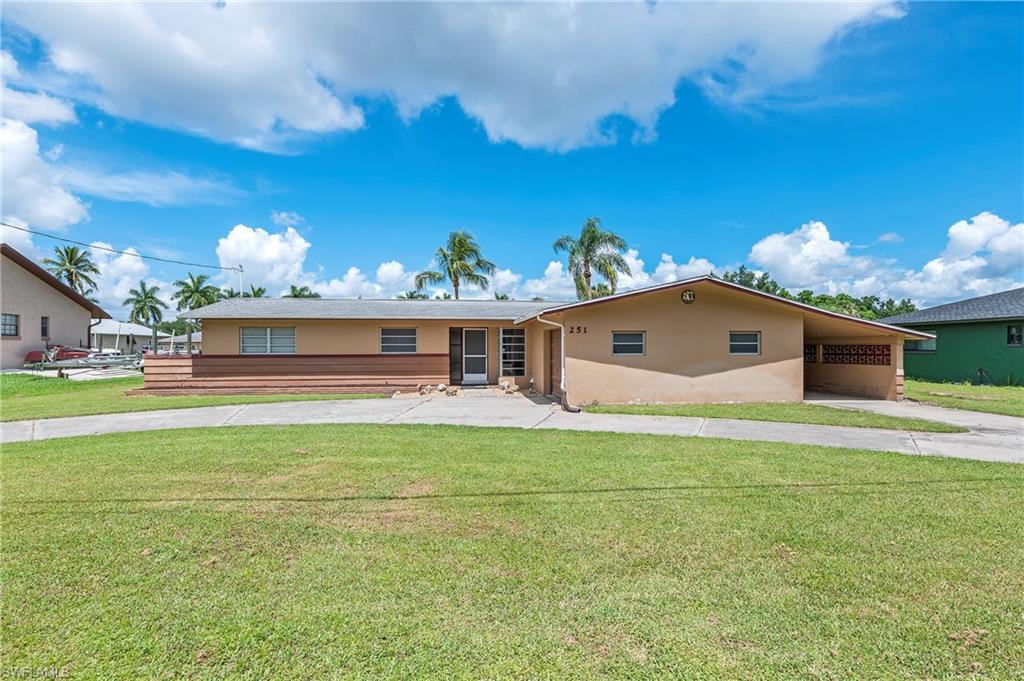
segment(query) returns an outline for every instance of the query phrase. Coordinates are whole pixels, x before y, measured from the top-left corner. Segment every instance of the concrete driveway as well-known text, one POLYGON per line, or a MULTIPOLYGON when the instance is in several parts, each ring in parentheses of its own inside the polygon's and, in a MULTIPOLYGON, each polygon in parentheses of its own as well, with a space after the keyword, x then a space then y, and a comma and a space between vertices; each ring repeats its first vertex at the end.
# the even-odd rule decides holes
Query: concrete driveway
POLYGON ((829 406, 864 409, 896 415, 918 417, 966 426, 972 431, 964 434, 940 434, 846 427, 687 417, 568 413, 546 399, 498 395, 488 391, 468 391, 458 398, 440 396, 388 399, 290 402, 208 407, 0 423, 0 443, 74 436, 163 429, 230 426, 347 423, 392 424, 439 424, 637 433, 783 442, 943 456, 1012 463, 1024 463, 1024 419, 931 407, 917 404, 835 399, 829 406))

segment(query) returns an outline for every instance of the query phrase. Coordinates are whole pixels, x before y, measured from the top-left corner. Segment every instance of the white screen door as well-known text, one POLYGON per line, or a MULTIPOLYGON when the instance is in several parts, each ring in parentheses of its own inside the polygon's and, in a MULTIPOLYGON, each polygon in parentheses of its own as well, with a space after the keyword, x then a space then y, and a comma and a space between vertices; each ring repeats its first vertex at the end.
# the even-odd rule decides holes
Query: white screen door
POLYGON ((463 384, 487 384, 487 329, 470 329, 463 329, 463 384))

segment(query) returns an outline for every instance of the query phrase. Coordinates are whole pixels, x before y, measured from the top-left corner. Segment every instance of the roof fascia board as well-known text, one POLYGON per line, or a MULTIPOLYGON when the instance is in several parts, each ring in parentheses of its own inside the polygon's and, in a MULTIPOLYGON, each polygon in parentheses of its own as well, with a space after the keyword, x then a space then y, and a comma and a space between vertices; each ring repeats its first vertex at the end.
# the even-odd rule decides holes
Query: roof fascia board
POLYGON ((703 276, 677 281, 590 300, 549 308, 519 319, 515 323, 520 323, 529 319, 594 304, 598 304, 631 296, 652 293, 688 285, 705 282, 771 301, 797 308, 809 313, 851 322, 905 335, 932 339, 933 335, 905 328, 870 320, 866 320, 826 310, 771 294, 749 288, 713 277, 703 276))

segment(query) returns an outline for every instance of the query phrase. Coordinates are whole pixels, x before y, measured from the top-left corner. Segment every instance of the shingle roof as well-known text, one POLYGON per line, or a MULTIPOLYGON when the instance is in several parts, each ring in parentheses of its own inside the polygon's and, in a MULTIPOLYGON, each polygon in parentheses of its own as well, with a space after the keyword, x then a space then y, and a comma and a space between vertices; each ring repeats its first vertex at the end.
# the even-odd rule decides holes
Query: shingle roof
POLYGON ((913 312, 894 316, 879 320, 884 323, 897 324, 947 323, 971 321, 1005 319, 1024 319, 1024 287, 998 293, 969 299, 913 312))
POLYGON ((232 298, 180 314, 178 318, 201 319, 441 319, 464 320, 510 320, 534 314, 544 308, 564 304, 560 301, 441 300, 365 299, 251 298, 232 298))

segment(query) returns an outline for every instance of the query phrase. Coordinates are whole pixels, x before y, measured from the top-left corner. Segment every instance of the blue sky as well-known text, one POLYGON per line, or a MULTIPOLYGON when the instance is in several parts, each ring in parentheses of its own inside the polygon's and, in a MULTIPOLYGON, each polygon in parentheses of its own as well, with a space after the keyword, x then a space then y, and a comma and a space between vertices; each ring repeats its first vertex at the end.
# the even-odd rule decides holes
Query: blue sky
MULTIPOLYGON (((540 7, 394 6, 383 9, 320 4, 275 17, 273 5, 251 8, 12 5, 4 19, 4 219, 73 238, 188 260, 246 266, 246 283, 265 284, 273 293, 302 282, 330 296, 387 296, 404 289, 451 229, 470 229, 501 270, 494 287, 517 296, 567 297, 574 290, 549 245, 593 214, 628 240, 633 271, 621 284, 633 287, 747 263, 795 288, 911 297, 923 305, 1001 290, 1024 281, 1024 65, 1024 10, 1020 4, 924 3, 905 5, 670 7, 540 7)), ((115 311, 129 284, 144 278, 165 287, 188 269, 97 254, 105 271, 98 296, 115 311)), ((4 238, 35 254, 48 252, 52 242, 4 231, 4 238)))

